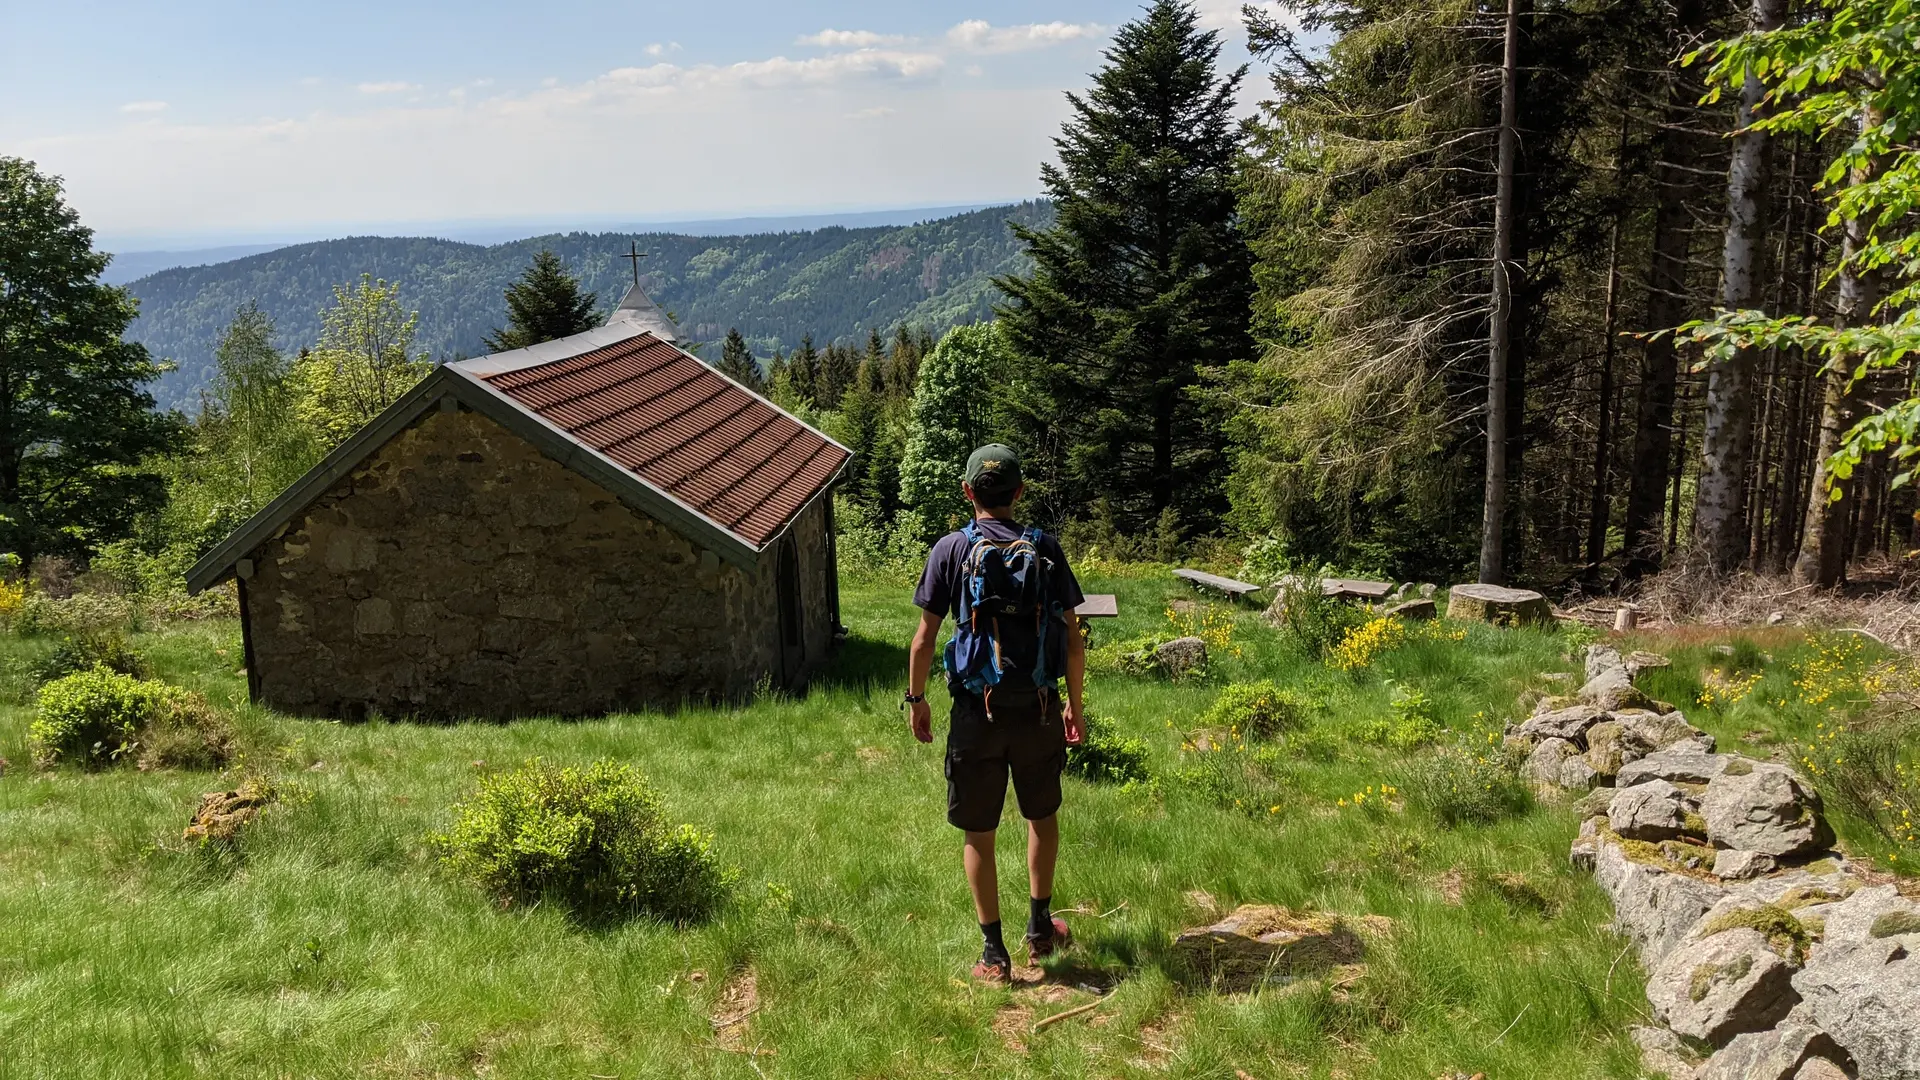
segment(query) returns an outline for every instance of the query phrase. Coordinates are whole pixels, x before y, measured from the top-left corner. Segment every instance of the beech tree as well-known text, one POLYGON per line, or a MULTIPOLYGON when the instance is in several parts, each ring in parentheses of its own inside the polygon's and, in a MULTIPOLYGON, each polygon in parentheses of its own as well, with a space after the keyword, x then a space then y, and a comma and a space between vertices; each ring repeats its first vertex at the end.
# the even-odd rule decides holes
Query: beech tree
POLYGON ((136 303, 123 291, 98 281, 111 257, 92 249, 92 233, 65 202, 61 182, 20 157, 0 157, 0 550, 17 554, 25 565, 42 554, 82 555, 127 535, 137 518, 164 503, 166 482, 148 462, 180 445, 184 428, 177 415, 157 413, 145 386, 162 373, 143 346, 122 339, 137 313, 136 303))

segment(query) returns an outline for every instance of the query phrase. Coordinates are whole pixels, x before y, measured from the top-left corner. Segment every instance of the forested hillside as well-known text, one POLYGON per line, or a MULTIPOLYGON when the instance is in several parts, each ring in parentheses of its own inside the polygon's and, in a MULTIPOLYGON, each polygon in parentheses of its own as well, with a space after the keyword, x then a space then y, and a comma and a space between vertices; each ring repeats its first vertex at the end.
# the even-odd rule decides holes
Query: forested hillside
POLYGON ((1053 218, 1049 203, 1025 203, 897 228, 843 229, 733 237, 575 233, 537 237, 488 247, 426 238, 359 237, 295 246, 222 264, 166 270, 130 284, 142 312, 128 336, 178 366, 154 387, 160 404, 187 407, 213 376, 215 344, 241 304, 254 301, 277 325, 277 345, 291 351, 314 342, 334 287, 368 274, 400 283, 402 304, 421 313, 417 344, 435 358, 483 353, 482 337, 506 321, 503 290, 544 249, 551 249, 609 309, 631 280, 630 262, 621 257, 633 242, 650 255, 641 264, 644 285, 655 299, 675 315, 691 340, 716 343, 736 326, 759 355, 792 348, 808 333, 819 343, 865 341, 869 332, 913 323, 935 331, 989 317, 995 297, 991 277, 1024 269, 1027 261, 1007 222, 1044 226, 1053 218))

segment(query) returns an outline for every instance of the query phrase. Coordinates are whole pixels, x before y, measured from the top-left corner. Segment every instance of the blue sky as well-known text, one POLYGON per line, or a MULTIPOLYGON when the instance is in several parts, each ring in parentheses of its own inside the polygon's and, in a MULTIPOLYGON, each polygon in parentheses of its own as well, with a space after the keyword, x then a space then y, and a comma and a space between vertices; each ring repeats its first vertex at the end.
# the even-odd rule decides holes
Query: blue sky
MULTIPOLYGON (((66 178, 71 201, 104 236, 127 243, 236 240, 394 227, 410 222, 655 220, 982 202, 1031 196, 1066 107, 1062 92, 1084 86, 1114 28, 1139 12, 1134 0, 954 0, 948 3, 800 2, 366 2, 0 0, 0 153, 23 154, 66 178)), ((1228 32, 1230 63, 1243 59, 1236 0, 1197 0, 1205 22, 1228 32)))

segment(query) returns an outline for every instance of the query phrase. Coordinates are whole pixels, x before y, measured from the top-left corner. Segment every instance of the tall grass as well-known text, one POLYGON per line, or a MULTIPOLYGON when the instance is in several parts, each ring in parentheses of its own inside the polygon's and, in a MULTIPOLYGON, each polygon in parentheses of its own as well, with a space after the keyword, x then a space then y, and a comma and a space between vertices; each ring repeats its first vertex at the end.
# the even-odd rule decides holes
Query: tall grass
MULTIPOLYGON (((1008 1009, 1044 1015, 1064 1002, 964 981, 979 944, 952 829, 945 825, 940 747, 914 743, 897 708, 914 613, 900 584, 855 584, 845 592, 849 647, 808 696, 589 720, 429 726, 312 722, 245 707, 238 632, 231 622, 164 628, 136 640, 153 672, 234 710, 248 754, 237 770, 272 774, 284 798, 230 856, 215 858, 177 839, 196 798, 235 774, 31 771, 22 766, 29 713, 17 695, 0 704, 0 754, 14 761, 0 794, 0 1078, 315 1077, 1135 1077, 1320 1076, 1426 1078, 1445 1073, 1572 1078, 1637 1076, 1636 1052, 1625 1033, 1645 1008, 1599 889, 1566 867, 1572 812, 1545 805, 1490 824, 1446 828, 1390 798, 1354 805, 1353 794, 1385 786, 1406 754, 1356 741, 1363 727, 1393 713, 1395 686, 1417 686, 1450 738, 1482 738, 1548 688, 1539 673, 1579 667, 1564 637, 1473 627, 1464 641, 1414 640, 1356 673, 1328 671, 1243 609, 1205 681, 1175 685, 1128 675, 1096 679, 1088 695, 1117 734, 1146 742, 1154 784, 1069 786, 1056 899, 1082 943, 1060 970, 1061 994, 1090 1001, 1078 984, 1114 988, 1096 1013, 1009 1041, 993 1024, 1008 1009), (744 873, 732 903, 708 923, 682 931, 652 920, 589 928, 546 906, 501 911, 484 892, 438 869, 425 841, 478 779, 537 757, 558 766, 608 759, 636 766, 662 795, 669 815, 713 834, 718 858, 744 873), (1245 901, 1389 918, 1359 977, 1223 998, 1181 987, 1166 954, 1174 931, 1245 901), (1330 752, 1279 756, 1289 799, 1279 813, 1239 812, 1173 780, 1194 758, 1180 746, 1225 685, 1269 678, 1299 701, 1330 752), (711 1022, 731 978, 753 972, 759 1009, 718 1033, 711 1022), (1522 874, 1528 890, 1449 888, 1501 873, 1522 874)), ((1169 599, 1185 596, 1165 577, 1089 577, 1087 589, 1119 594, 1123 618, 1096 629, 1096 639, 1160 633, 1169 599)), ((1002 859, 1002 893, 1016 911, 1025 867, 1002 859)), ((1 660, 35 654, 42 644, 0 638, 1 660)))

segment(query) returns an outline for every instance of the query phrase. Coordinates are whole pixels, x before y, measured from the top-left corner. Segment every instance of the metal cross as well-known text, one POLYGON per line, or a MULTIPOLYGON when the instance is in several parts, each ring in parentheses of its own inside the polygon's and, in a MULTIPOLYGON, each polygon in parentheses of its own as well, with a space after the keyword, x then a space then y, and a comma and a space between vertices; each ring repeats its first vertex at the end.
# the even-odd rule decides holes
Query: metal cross
POLYGON ((637 250, 637 242, 630 241, 630 253, 615 256, 632 260, 633 283, 636 288, 639 284, 638 262, 642 259, 649 257, 651 253, 642 253, 637 250))

